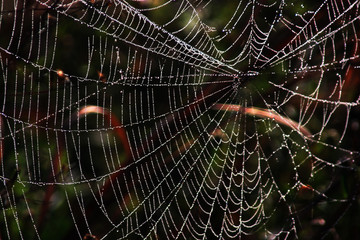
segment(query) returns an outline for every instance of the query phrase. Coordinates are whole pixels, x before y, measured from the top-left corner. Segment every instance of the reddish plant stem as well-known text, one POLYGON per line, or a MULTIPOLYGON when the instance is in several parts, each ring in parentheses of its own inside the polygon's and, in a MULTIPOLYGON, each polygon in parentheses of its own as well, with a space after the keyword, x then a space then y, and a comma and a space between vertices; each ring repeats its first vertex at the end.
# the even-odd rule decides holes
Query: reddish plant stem
MULTIPOLYGON (((46 189, 45 195, 42 202, 40 213, 38 221, 38 229, 40 230, 43 226, 45 220, 49 209, 50 203, 51 198, 55 190, 56 185, 54 184, 49 184, 46 189)), ((52 160, 53 171, 52 172, 51 176, 49 176, 49 182, 53 180, 54 181, 56 181, 56 178, 60 170, 59 165, 61 161, 61 156, 64 149, 63 148, 61 144, 59 142, 59 147, 55 156, 52 160)))
POLYGON ((305 127, 294 121, 289 118, 283 116, 276 112, 253 107, 243 107, 239 105, 229 104, 216 104, 213 108, 213 109, 218 110, 220 110, 232 112, 241 112, 247 115, 249 115, 261 118, 268 118, 272 119, 276 122, 289 127, 299 132, 303 135, 309 138, 313 137, 309 130, 305 127))

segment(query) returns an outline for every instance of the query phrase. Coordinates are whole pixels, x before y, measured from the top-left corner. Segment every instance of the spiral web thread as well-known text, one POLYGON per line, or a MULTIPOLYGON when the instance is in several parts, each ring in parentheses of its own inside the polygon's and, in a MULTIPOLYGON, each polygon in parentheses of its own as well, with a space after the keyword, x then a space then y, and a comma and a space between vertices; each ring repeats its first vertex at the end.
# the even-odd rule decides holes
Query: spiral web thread
POLYGON ((358 183, 357 169, 358 159, 360 87, 359 42, 360 22, 359 1, 241 1, 190 1, 48 0, 2 0, 0 6, 0 124, 1 230, 1 237, 12 239, 96 239, 237 239, 252 235, 256 237, 289 239, 328 234, 350 206, 356 204, 358 183), (338 184, 343 175, 352 182, 345 187, 338 184))

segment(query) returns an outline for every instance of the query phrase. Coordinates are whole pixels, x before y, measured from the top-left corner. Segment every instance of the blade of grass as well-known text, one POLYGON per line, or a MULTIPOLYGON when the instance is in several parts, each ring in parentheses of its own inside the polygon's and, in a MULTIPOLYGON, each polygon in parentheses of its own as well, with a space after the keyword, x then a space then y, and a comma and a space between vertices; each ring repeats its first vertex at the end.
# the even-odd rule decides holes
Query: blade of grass
POLYGON ((88 114, 100 114, 105 116, 110 123, 112 128, 113 128, 120 140, 123 145, 124 149, 127 154, 128 159, 129 159, 131 155, 131 151, 126 132, 119 120, 106 109, 105 108, 93 105, 88 105, 90 106, 83 107, 78 113, 76 117, 81 118, 88 114))
POLYGON ((252 107, 243 107, 239 105, 231 104, 215 104, 213 108, 215 110, 219 110, 231 112, 241 112, 245 114, 246 115, 254 116, 260 118, 267 118, 272 119, 276 122, 283 125, 287 126, 302 134, 304 136, 308 138, 311 138, 312 136, 311 132, 305 127, 287 117, 283 116, 276 112, 270 110, 252 107))

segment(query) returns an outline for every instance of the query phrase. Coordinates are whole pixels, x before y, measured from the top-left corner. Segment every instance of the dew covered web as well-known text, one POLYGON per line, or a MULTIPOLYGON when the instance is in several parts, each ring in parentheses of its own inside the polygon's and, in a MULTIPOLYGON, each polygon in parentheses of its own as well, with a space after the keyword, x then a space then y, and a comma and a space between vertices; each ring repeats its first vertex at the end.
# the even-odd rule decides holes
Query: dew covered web
POLYGON ((0 5, 0 193, 0 238, 11 239, 229 239, 251 238, 311 239, 359 236, 359 190, 360 108, 360 33, 359 0, 300 1, 261 0, 257 1, 195 1, 186 0, 158 1, 80 0, 1 0, 0 5))

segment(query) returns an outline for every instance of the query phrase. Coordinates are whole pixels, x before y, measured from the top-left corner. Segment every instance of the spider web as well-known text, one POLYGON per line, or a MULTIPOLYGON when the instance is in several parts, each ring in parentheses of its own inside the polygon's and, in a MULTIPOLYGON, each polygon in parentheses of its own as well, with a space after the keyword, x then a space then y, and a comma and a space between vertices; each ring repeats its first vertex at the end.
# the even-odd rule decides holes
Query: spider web
POLYGON ((358 170, 360 83, 359 42, 360 20, 359 1, 332 0, 326 1, 195 1, 186 0, 158 1, 82 0, 12 0, 0 2, 0 108, 1 237, 12 239, 232 239, 248 238, 313 239, 331 234, 344 236, 351 233, 341 221, 347 209, 358 206, 359 175, 358 170))

